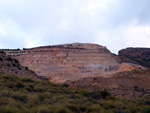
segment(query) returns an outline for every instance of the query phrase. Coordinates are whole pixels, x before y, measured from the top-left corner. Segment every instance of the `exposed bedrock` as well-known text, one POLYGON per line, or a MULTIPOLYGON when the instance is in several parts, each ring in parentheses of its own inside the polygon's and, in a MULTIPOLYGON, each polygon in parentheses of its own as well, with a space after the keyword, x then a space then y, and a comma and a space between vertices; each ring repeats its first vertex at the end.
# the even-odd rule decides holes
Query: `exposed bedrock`
POLYGON ((131 62, 142 65, 148 68, 150 68, 150 48, 125 48, 127 49, 123 49, 118 52, 119 55, 123 62, 131 62))
POLYGON ((39 77, 32 71, 27 68, 25 68, 19 64, 18 60, 14 59, 10 58, 12 57, 6 56, 6 54, 2 51, 0 51, 0 75, 3 74, 15 76, 29 78, 33 79, 37 79, 41 78, 39 77))
POLYGON ((7 51, 7 54, 11 55, 12 54, 13 58, 16 58, 23 66, 27 67, 32 70, 38 75, 47 77, 50 81, 58 83, 62 83, 68 80, 75 81, 73 80, 78 80, 82 78, 87 77, 108 76, 113 74, 117 72, 127 71, 140 70, 145 69, 145 68, 139 65, 127 63, 121 63, 116 56, 115 56, 105 47, 95 44, 91 44, 75 43, 73 44, 69 44, 52 46, 48 46, 29 49, 20 50, 18 51, 22 51, 23 54, 15 53, 10 53, 10 51, 7 51))

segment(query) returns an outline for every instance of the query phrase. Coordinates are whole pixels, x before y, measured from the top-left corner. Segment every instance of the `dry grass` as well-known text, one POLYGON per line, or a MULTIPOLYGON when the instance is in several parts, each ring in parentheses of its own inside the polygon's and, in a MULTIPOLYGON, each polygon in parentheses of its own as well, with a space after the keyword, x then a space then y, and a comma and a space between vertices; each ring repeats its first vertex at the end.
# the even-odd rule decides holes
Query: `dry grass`
POLYGON ((117 98, 110 96, 107 90, 100 91, 96 92, 91 92, 70 87, 67 85, 59 85, 51 83, 47 81, 37 81, 29 79, 23 78, 18 78, 18 77, 1 74, 0 77, 0 113, 139 113, 149 113, 150 109, 150 97, 140 98, 136 100, 128 100, 117 98))

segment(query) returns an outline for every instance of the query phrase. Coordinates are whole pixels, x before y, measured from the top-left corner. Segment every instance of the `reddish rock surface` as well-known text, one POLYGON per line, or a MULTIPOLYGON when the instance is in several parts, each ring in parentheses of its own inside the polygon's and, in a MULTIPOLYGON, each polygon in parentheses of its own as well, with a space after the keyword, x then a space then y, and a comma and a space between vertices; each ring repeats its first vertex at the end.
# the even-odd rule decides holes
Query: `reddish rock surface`
POLYGON ((150 68, 150 48, 125 48, 127 49, 123 49, 118 52, 118 54, 124 63, 125 62, 130 62, 142 65, 148 68, 150 68))
POLYGON ((27 67, 32 70, 38 75, 47 77, 50 81, 57 83, 63 83, 67 81, 68 80, 72 81, 82 79, 80 78, 90 77, 109 76, 118 72, 127 71, 131 71, 145 69, 145 68, 139 65, 127 63, 120 63, 120 62, 117 57, 112 54, 107 48, 96 44, 91 44, 75 43, 73 44, 68 44, 52 46, 39 47, 30 49, 18 50, 7 50, 5 51, 7 55, 11 55, 14 58, 18 60, 23 66, 27 67))
POLYGON ((150 95, 150 71, 132 71, 130 72, 120 72, 113 75, 109 77, 91 77, 83 78, 79 80, 75 81, 67 81, 66 83, 70 85, 71 86, 75 87, 89 90, 93 91, 97 91, 102 89, 106 89, 113 95, 118 97, 129 98, 135 98, 141 96, 150 95))
MULTIPOLYGON (((28 69, 32 70, 39 76, 43 78, 48 78, 51 82, 60 83, 66 83, 71 85, 71 86, 90 90, 95 91, 102 89, 106 89, 112 94, 119 97, 123 97, 128 98, 141 96, 146 95, 150 95, 150 72, 145 67, 149 67, 149 49, 138 49, 130 48, 123 50, 119 51, 119 56, 111 53, 106 47, 95 44, 73 43, 75 44, 68 44, 51 46, 47 46, 39 47, 28 49, 24 48, 23 50, 16 49, 12 50, 7 49, 3 50, 7 55, 18 60, 22 66, 19 65, 15 67, 12 63, 16 61, 14 59, 9 65, 7 60, 3 62, 0 61, 1 65, 0 72, 4 71, 10 74, 14 74, 19 73, 16 75, 24 75, 22 76, 31 75, 24 71, 19 71, 21 66, 21 70, 28 69), (138 64, 144 65, 142 66, 138 64)), ((3 60, 10 57, 2 57, 3 60)))

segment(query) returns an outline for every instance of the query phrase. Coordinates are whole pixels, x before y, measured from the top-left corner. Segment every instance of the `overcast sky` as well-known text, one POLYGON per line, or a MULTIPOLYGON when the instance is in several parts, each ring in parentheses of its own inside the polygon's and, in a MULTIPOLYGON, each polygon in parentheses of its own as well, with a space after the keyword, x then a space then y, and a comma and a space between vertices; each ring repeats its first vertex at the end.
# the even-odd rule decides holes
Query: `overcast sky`
POLYGON ((117 51, 123 48, 130 47, 150 47, 150 0, 0 0, 0 48, 26 48, 39 46, 50 45, 79 42, 82 43, 94 43, 99 44, 105 46, 112 52, 117 53, 117 51))

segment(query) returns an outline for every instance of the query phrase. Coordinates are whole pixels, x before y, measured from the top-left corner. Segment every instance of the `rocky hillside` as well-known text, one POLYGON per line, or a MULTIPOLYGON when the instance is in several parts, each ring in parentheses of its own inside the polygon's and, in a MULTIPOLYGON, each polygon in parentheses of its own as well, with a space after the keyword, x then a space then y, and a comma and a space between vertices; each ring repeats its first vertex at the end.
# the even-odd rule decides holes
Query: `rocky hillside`
POLYGON ((144 66, 148 68, 150 68, 150 48, 125 48, 127 49, 123 49, 118 52, 118 54, 122 59, 123 62, 130 62, 137 63, 144 66))
POLYGON ((24 67, 19 64, 18 60, 14 59, 10 58, 12 57, 6 56, 6 54, 2 51, 0 51, 0 74, 14 75, 16 76, 30 78, 34 79, 38 79, 39 77, 32 71, 28 70, 27 66, 26 68, 24 67))
POLYGON ((20 76, 26 76, 32 74, 28 72, 28 68, 33 71, 41 78, 41 77, 45 79, 45 77, 52 82, 59 83, 66 83, 73 87, 77 87, 94 91, 98 91, 102 89, 106 89, 112 94, 116 96, 122 97, 129 98, 147 95, 150 95, 150 83, 149 85, 150 77, 150 73, 147 68, 144 68, 149 66, 149 61, 148 63, 149 58, 148 49, 143 50, 145 52, 138 52, 142 50, 141 49, 135 51, 133 48, 119 51, 119 56, 112 54, 106 47, 95 44, 73 43, 75 44, 69 44, 50 46, 46 46, 33 48, 29 49, 25 48, 23 50, 15 49, 11 50, 7 49, 8 50, 2 50, 7 54, 7 58, 4 54, 1 54, 0 60, 1 64, 1 72, 7 72, 8 74, 12 74, 20 76), (19 62, 22 66, 18 65, 18 60, 19 62), (144 66, 138 65, 144 63, 144 66))
POLYGON ((58 83, 63 83, 67 81, 68 80, 72 81, 87 77, 108 76, 114 74, 118 72, 127 71, 142 70, 146 69, 145 68, 139 65, 127 63, 121 63, 116 56, 113 55, 106 47, 95 44, 94 44, 73 43, 75 44, 70 44, 51 46, 39 47, 35 48, 20 50, 5 50, 6 54, 18 60, 23 66, 27 67, 32 70, 38 75, 47 77, 50 81, 58 83))
POLYGON ((76 87, 93 91, 97 91, 101 90, 106 89, 113 95, 118 97, 129 98, 134 98, 143 96, 148 95, 150 95, 150 71, 132 71, 128 72, 123 72, 117 73, 111 76, 107 77, 91 77, 83 78, 79 80, 75 81, 67 81, 66 83, 70 85, 71 86, 76 87))

